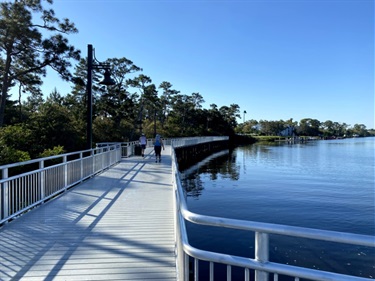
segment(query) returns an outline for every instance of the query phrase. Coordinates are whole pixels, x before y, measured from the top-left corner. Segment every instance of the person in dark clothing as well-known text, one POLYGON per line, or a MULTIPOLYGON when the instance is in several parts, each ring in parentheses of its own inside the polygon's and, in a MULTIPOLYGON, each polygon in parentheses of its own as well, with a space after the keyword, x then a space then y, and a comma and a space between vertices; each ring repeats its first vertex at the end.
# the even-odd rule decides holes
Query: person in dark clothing
POLYGON ((155 137, 154 145, 155 157, 156 157, 155 162, 161 162, 161 149, 163 148, 164 151, 164 145, 160 135, 158 133, 155 137))

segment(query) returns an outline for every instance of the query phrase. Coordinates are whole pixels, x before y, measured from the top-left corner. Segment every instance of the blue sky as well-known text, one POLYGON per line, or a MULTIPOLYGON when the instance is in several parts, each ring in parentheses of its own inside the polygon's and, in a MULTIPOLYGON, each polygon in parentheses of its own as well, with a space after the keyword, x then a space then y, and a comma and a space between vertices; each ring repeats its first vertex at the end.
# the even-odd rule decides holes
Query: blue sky
MULTIPOLYGON (((198 92, 205 98, 205 109, 214 103, 217 107, 238 103, 241 113, 246 110, 245 119, 268 120, 292 119, 299 122, 302 118, 313 118, 323 122, 329 120, 352 125, 358 123, 374 129, 374 0, 231 0, 213 1, 183 0, 128 0, 55 0, 52 6, 59 18, 67 17, 76 24, 80 33, 69 36, 70 42, 82 51, 82 56, 87 56, 87 44, 93 44, 98 60, 126 57, 143 69, 143 73, 151 78, 156 87, 163 81, 169 81, 175 90, 187 95, 198 92)), ((56 87, 61 94, 70 92, 70 85, 63 82, 49 71, 43 89, 47 95, 56 87)))

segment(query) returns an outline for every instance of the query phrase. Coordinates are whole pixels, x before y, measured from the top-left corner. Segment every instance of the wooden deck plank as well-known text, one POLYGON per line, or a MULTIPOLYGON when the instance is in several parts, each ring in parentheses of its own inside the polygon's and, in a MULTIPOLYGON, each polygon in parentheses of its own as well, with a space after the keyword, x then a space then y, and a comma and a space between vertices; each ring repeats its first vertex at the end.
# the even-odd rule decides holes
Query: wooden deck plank
POLYGON ((173 199, 170 148, 166 146, 166 151, 163 151, 163 163, 156 163, 150 155, 145 158, 134 157, 123 160, 117 165, 68 191, 63 195, 3 226, 0 230, 0 280, 176 280, 176 267, 173 213, 173 199))

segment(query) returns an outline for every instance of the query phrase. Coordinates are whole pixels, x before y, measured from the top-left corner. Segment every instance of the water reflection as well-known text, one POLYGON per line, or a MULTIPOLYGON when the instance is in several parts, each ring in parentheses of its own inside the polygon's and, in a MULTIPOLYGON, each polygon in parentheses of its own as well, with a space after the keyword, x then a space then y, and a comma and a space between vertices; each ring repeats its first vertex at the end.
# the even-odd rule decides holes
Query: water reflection
MULTIPOLYGON (((224 150, 214 154, 202 161, 186 169, 181 171, 183 178, 183 187, 187 192, 187 196, 192 197, 197 197, 201 196, 204 189, 205 189, 204 184, 207 180, 211 181, 215 181, 223 179, 227 179, 237 181, 240 179, 240 174, 246 174, 249 167, 250 170, 254 163, 266 162, 273 157, 267 157, 268 154, 272 153, 271 149, 263 143, 259 145, 256 144, 242 147, 240 150, 224 150), (238 154, 242 156, 242 161, 237 161, 238 154), (241 150, 241 154, 237 152, 241 150), (247 160, 251 159, 250 162, 247 160)), ((270 143, 271 146, 278 146, 281 144, 275 143, 270 143)), ((214 184, 213 186, 218 186, 214 184)))
POLYGON ((199 197, 202 193, 204 189, 203 182, 207 180, 214 181, 222 179, 229 179, 235 181, 239 179, 239 166, 236 160, 236 154, 229 150, 224 150, 214 154, 197 164, 183 171, 181 171, 183 176, 183 187, 187 192, 187 196, 192 197, 199 197), (201 179, 205 178, 204 181, 201 179))

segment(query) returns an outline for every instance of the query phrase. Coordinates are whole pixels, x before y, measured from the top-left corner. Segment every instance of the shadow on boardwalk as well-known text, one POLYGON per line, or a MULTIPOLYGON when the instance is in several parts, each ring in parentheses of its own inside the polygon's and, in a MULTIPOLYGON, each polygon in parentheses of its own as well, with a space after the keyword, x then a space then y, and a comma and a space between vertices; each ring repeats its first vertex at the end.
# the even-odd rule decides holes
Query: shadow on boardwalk
POLYGON ((97 176, 71 189, 58 198, 53 200, 4 226, 0 230, 0 280, 176 280, 176 268, 173 217, 173 199, 170 148, 166 146, 162 163, 155 163, 150 153, 145 159, 138 157, 129 158, 97 176))

